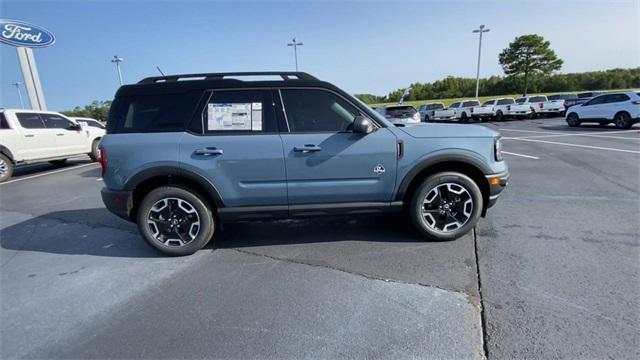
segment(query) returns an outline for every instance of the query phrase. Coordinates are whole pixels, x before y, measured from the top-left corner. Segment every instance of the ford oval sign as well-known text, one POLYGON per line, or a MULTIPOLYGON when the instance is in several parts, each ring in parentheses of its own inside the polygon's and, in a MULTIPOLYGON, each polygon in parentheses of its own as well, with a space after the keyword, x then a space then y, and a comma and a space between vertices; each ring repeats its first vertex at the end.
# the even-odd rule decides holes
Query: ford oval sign
POLYGON ((51 46, 55 41, 55 37, 47 30, 36 25, 21 21, 4 19, 0 19, 0 42, 10 45, 20 47, 26 47, 37 48, 51 46))

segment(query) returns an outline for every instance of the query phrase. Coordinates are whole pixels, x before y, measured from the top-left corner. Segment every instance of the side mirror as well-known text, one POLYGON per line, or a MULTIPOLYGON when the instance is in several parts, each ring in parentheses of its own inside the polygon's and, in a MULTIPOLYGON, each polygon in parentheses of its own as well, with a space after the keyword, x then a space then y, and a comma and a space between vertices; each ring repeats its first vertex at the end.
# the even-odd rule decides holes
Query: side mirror
POLYGON ((70 125, 67 129, 73 131, 80 131, 82 130, 82 126, 79 124, 72 124, 74 125, 70 125))
POLYGON ((353 123, 353 132, 356 133, 368 134, 374 131, 374 127, 372 123, 371 120, 363 116, 356 116, 353 123))

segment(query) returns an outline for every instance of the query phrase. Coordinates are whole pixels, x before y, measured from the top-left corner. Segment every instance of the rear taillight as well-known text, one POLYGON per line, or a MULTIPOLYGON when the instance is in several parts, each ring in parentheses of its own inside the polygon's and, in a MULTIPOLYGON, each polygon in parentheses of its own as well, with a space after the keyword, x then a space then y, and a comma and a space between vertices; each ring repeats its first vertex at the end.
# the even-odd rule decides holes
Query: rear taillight
POLYGON ((508 105, 507 108, 508 111, 512 110, 511 109, 511 105, 508 105))
POLYGON ((433 116, 435 116, 435 111, 432 111, 431 114, 433 116))
POLYGON ((470 108, 469 108, 471 113, 475 112, 474 111, 474 108, 472 107, 470 108))
POLYGON ((637 101, 632 101, 631 103, 636 105, 640 105, 640 100, 635 100, 637 101))
POLYGON ((101 166, 101 175, 104 176, 106 171, 106 161, 107 163, 106 155, 106 151, 103 147, 99 147, 99 151, 100 155, 99 162, 101 166))
POLYGON ((544 103, 540 103, 539 106, 542 110, 542 107, 543 109, 544 103))

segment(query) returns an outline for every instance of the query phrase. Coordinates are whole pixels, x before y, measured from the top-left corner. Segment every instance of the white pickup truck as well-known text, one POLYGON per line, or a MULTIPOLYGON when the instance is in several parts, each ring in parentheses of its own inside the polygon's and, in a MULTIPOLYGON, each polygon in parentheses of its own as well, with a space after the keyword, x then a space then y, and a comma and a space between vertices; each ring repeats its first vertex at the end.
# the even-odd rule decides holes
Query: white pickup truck
POLYGON ((479 101, 471 99, 458 102, 454 103, 448 108, 454 110, 455 118, 459 119, 462 122, 466 122, 470 119, 479 120, 483 121, 492 117, 493 113, 491 109, 481 106, 479 101))
POLYGON ((494 99, 488 100, 483 103, 483 107, 490 108, 493 114, 493 118, 497 121, 501 121, 505 119, 510 117, 517 118, 522 118, 529 117, 532 112, 530 106, 522 104, 517 104, 513 98, 502 98, 498 99, 494 99))
POLYGON ((516 99, 516 103, 529 106, 532 110, 531 117, 534 118, 543 115, 549 115, 564 116, 565 113, 564 100, 548 100, 546 96, 542 95, 536 95, 532 96, 527 96, 516 99))
POLYGON ((94 161, 98 160, 100 155, 98 148, 98 143, 105 133, 104 129, 91 126, 84 126, 75 121, 70 119, 59 113, 44 111, 3 109, 0 113, 0 182, 4 182, 11 178, 14 166, 19 164, 42 161, 48 161, 53 164, 63 163, 69 157, 86 154, 94 161))

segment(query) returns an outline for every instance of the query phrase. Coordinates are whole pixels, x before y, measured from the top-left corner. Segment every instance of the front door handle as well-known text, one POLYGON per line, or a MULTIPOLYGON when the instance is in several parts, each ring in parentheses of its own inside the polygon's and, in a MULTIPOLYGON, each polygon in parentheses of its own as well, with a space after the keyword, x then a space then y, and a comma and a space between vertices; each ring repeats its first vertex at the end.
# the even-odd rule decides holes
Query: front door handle
POLYGON ((218 149, 214 147, 206 147, 208 148, 198 149, 193 152, 194 155, 205 156, 213 156, 220 155, 224 154, 222 149, 218 149))
POLYGON ((60 136, 64 136, 64 134, 62 133, 58 133, 55 135, 60 136))
POLYGON ((33 134, 28 134, 24 135, 24 137, 35 137, 35 135, 33 134))
POLYGON ((311 144, 306 144, 303 146, 297 146, 292 149, 296 152, 302 152, 304 153, 321 151, 322 150, 319 146, 311 144))

